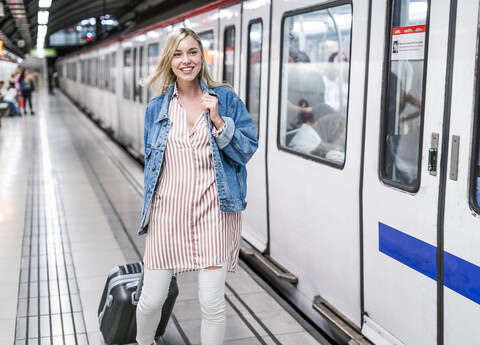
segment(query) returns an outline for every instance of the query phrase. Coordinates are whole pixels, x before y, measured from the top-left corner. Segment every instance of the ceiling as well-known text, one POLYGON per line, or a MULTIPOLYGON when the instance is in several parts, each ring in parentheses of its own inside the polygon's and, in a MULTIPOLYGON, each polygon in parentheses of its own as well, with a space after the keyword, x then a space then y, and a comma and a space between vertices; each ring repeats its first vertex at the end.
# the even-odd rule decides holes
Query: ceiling
MULTIPOLYGON (((138 26, 138 23, 158 14, 186 4, 192 1, 164 0, 52 0, 50 10, 46 40, 48 45, 48 36, 58 31, 72 26, 84 19, 93 17, 97 18, 106 14, 112 14, 120 24, 114 32, 109 32, 99 36, 97 40, 105 39, 108 35, 125 30, 132 26, 138 26)), ((32 49, 36 49, 38 0, 0 0, 4 9, 4 16, 0 18, 0 39, 4 41, 4 47, 16 55, 23 58, 32 49)))

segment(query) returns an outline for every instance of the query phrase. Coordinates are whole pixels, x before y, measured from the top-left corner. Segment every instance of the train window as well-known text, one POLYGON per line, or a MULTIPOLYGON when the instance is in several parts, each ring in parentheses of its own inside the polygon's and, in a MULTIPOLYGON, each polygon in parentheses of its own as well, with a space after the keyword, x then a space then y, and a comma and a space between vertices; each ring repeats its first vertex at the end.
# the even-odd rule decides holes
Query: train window
POLYGON ((249 28, 247 62, 247 80, 246 105, 255 124, 256 133, 258 138, 259 132, 260 95, 261 79, 262 51, 262 46, 263 26, 262 22, 257 20, 250 23, 249 28))
POLYGON ((131 94, 131 78, 130 80, 132 73, 132 53, 130 49, 124 51, 124 58, 123 79, 123 96, 124 98, 129 99, 131 94))
POLYGON ((80 63, 80 73, 81 75, 80 80, 81 84, 84 84, 85 82, 85 64, 83 60, 81 60, 80 63))
POLYGON ((99 87, 99 73, 101 73, 100 68, 101 67, 99 62, 99 58, 97 56, 94 61, 94 70, 93 72, 95 77, 94 80, 94 87, 99 87))
POLYGON ((222 79, 228 83, 233 86, 234 82, 234 78, 235 46, 235 29, 234 25, 229 27, 225 28, 224 35, 224 50, 223 75, 222 79))
POLYGON ((91 68, 91 59, 88 59, 86 68, 87 74, 86 84, 89 86, 91 86, 92 83, 91 82, 92 77, 91 68))
POLYGON ((391 35, 387 60, 389 64, 388 72, 386 77, 384 119, 383 117, 381 164, 380 174, 384 182, 414 193, 419 187, 420 158, 421 150, 421 132, 423 117, 424 62, 427 11, 428 5, 427 0, 394 0, 392 4, 390 29, 391 35))
POLYGON ((112 93, 116 93, 116 79, 117 67, 116 69, 117 56, 116 52, 113 52, 111 56, 111 91, 112 93))
POLYGON ((210 75, 212 75, 213 71, 214 57, 215 53, 214 48, 214 36, 213 31, 208 31, 198 34, 198 35, 201 41, 204 49, 204 59, 210 75))
POLYGON ((345 159, 346 128, 348 97, 352 14, 352 5, 347 4, 300 13, 283 18, 280 108, 278 144, 281 149, 304 156, 329 163, 338 167, 343 166, 345 159))
POLYGON ((136 85, 137 85, 137 79, 136 75, 137 67, 137 48, 134 48, 133 51, 133 63, 132 61, 133 68, 132 75, 133 81, 132 85, 133 93, 133 101, 135 102, 137 100, 138 92, 136 85))
MULTIPOLYGON (((476 145, 476 150, 473 152, 477 151, 477 154, 475 155, 476 159, 474 159, 474 163, 473 167, 474 167, 472 176, 474 180, 474 183, 472 183, 472 186, 475 186, 474 192, 474 196, 473 198, 477 213, 480 213, 480 141, 479 137, 480 133, 480 128, 477 132, 477 136, 476 145)), ((478 118, 476 122, 479 122, 478 118)), ((477 127, 478 129, 478 124, 477 127)))
MULTIPOLYGON (((147 51, 148 56, 147 59, 148 69, 147 73, 149 76, 153 75, 157 64, 159 59, 159 44, 157 43, 153 43, 155 44, 150 44, 148 47, 148 53, 147 51)), ((152 97, 152 94, 150 90, 150 88, 148 88, 147 93, 147 97, 149 101, 152 97)))
POLYGON ((103 76, 102 78, 103 72, 103 61, 102 57, 101 57, 97 59, 97 86, 99 89, 103 89, 103 76))
POLYGON ((106 60, 105 77, 105 88, 106 90, 110 90, 110 61, 111 57, 110 54, 107 54, 106 56, 106 60))
MULTIPOLYGON (((143 78, 143 62, 144 48, 143 46, 139 48, 139 79, 143 78)), ((139 82, 136 82, 135 87, 137 89, 138 97, 139 102, 142 103, 143 99, 143 89, 139 82)))

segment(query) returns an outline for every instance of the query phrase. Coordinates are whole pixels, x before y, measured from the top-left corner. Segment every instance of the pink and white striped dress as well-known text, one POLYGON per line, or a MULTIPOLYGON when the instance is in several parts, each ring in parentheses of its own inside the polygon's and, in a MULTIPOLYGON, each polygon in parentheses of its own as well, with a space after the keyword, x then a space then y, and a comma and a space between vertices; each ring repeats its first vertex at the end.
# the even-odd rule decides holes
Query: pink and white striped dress
POLYGON ((190 271, 217 265, 229 259, 228 271, 234 271, 238 261, 241 232, 241 213, 228 213, 220 211, 212 152, 205 116, 200 115, 192 129, 189 129, 185 112, 176 89, 169 106, 169 117, 172 123, 164 155, 161 172, 153 200, 152 210, 150 217, 149 230, 147 234, 144 261, 146 267, 152 269, 173 269, 177 272, 190 271))

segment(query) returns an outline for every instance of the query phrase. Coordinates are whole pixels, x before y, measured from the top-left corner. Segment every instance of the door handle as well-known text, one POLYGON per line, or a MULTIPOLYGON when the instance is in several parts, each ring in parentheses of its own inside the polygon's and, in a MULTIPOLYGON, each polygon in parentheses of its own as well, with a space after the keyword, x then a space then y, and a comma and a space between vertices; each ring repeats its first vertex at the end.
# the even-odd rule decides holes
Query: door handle
POLYGON ((430 175, 435 176, 437 175, 437 162, 438 150, 439 134, 437 133, 432 133, 431 142, 431 148, 429 149, 428 164, 428 170, 430 174, 430 175))

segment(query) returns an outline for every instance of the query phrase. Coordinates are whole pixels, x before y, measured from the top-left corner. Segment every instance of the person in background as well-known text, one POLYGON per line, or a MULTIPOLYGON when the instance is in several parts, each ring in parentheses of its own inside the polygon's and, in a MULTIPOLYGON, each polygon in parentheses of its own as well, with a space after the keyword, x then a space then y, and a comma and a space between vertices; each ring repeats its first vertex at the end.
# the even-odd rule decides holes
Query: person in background
POLYGON ((9 105, 10 109, 10 116, 21 116, 20 112, 16 104, 15 100, 10 98, 8 94, 8 91, 4 90, 5 81, 1 80, 0 81, 0 103, 6 103, 9 105))
POLYGON ((33 78, 28 69, 23 69, 20 75, 19 82, 19 83, 21 94, 24 99, 24 115, 27 115, 27 103, 29 107, 31 116, 32 115, 36 114, 35 113, 32 107, 32 95, 34 88, 34 82, 33 78))
POLYGON ((332 114, 321 118, 317 124, 317 129, 322 140, 322 142, 311 152, 314 154, 334 162, 342 164, 345 160, 346 128, 346 118, 338 114, 332 114))
POLYGON ((11 88, 15 88, 15 78, 16 76, 14 72, 9 79, 9 84, 8 88, 10 89, 11 88))
POLYGON ((296 125, 297 129, 296 132, 288 146, 294 149, 307 153, 311 153, 322 141, 322 140, 318 132, 317 125, 320 119, 323 117, 334 113, 334 111, 328 104, 319 104, 314 107, 305 107, 300 111, 296 125))
POLYGON ((53 94, 54 86, 54 71, 52 67, 49 67, 48 70, 48 86, 49 94, 53 94))
POLYGON ((205 62, 202 42, 196 33, 189 29, 181 28, 176 30, 168 37, 154 74, 143 83, 160 96, 150 101, 146 109, 144 133, 145 159, 145 190, 139 235, 146 234, 144 283, 137 309, 137 342, 141 345, 154 344, 155 332, 160 320, 162 307, 167 296, 172 274, 187 271, 198 271, 199 297, 202 319, 200 332, 202 345, 223 345, 226 326, 225 287, 226 272, 235 270, 238 261, 241 232, 241 212, 246 208, 246 164, 255 152, 258 146, 254 123, 244 104, 228 84, 214 82, 209 75, 205 62))
POLYGON ((36 91, 38 90, 39 76, 39 70, 37 69, 35 69, 33 73, 34 86, 34 90, 36 91))

